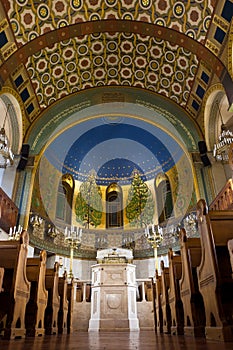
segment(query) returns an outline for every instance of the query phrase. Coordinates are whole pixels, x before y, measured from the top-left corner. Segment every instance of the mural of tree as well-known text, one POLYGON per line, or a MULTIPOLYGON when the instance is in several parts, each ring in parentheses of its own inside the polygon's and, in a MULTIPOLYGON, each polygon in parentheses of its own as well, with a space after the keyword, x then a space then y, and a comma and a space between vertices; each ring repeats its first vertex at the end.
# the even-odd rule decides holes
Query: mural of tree
POLYGON ((132 226, 140 227, 144 227, 144 226, 153 222, 154 206, 154 202, 153 198, 152 193, 148 186, 141 178, 138 172, 135 171, 131 185, 128 195, 126 209, 126 216, 132 226))
POLYGON ((100 188, 97 186, 94 173, 91 173, 86 181, 81 184, 79 193, 76 198, 75 209, 76 217, 76 221, 80 223, 87 228, 89 228, 89 225, 96 227, 101 223, 102 213, 102 201, 100 188))

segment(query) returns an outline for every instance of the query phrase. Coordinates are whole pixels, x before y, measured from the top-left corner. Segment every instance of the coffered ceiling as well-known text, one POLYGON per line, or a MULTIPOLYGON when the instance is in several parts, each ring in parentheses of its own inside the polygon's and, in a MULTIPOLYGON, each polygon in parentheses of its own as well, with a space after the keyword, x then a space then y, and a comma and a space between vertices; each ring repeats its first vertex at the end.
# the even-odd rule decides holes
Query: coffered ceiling
POLYGON ((226 68, 221 60, 222 48, 229 29, 233 8, 233 1, 199 0, 180 1, 170 0, 103 0, 45 0, 2 0, 0 10, 0 45, 1 53, 0 80, 1 86, 13 85, 23 102, 25 109, 23 124, 25 135, 30 125, 34 122, 51 106, 65 97, 93 88, 110 86, 138 88, 164 96, 183 108, 189 117, 196 119, 201 107, 204 95, 214 75, 226 87, 230 100, 233 93, 229 87, 232 83, 226 68))

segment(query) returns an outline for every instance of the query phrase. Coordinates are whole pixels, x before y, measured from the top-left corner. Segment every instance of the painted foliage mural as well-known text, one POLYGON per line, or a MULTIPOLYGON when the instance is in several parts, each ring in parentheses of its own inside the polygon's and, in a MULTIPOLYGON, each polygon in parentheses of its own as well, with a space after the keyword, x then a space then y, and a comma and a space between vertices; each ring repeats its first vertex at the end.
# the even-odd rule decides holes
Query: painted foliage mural
POLYGON ((87 181, 83 182, 80 187, 79 192, 76 199, 75 208, 76 219, 79 223, 87 228, 91 226, 97 227, 101 222, 102 214, 102 210, 101 191, 95 180, 95 174, 91 174, 87 181))
POLYGON ((141 228, 152 222, 153 222, 154 210, 154 203, 151 191, 146 183, 142 179, 137 171, 134 175, 129 192, 127 201, 126 212, 126 216, 132 226, 141 228))

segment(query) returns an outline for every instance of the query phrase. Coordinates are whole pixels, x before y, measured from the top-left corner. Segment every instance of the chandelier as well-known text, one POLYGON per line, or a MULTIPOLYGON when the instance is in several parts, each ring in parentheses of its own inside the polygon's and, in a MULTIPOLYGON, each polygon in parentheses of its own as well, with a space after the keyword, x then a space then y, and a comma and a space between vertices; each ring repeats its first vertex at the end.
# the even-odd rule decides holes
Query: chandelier
POLYGON ((13 165, 13 160, 14 156, 11 150, 8 138, 6 135, 5 129, 5 125, 6 119, 10 105, 8 103, 6 113, 3 124, 2 128, 0 130, 0 168, 5 168, 11 165, 13 165))
POLYGON ((229 160, 229 154, 228 156, 229 151, 229 147, 232 142, 233 144, 233 132, 227 129, 226 125, 224 124, 223 119, 219 105, 217 101, 216 100, 216 105, 218 110, 221 121, 221 132, 218 138, 218 141, 214 144, 213 153, 214 158, 215 156, 216 161, 228 162, 229 160))

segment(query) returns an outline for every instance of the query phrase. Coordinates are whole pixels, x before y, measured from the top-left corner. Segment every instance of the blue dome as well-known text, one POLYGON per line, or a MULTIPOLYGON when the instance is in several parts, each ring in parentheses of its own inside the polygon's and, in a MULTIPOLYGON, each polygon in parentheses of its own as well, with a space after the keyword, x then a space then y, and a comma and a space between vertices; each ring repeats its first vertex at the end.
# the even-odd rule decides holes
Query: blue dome
POLYGON ((136 170, 142 175, 142 179, 145 181, 147 180, 146 176, 144 174, 142 169, 135 163, 130 160, 122 158, 117 158, 109 161, 102 165, 97 174, 97 183, 102 184, 109 184, 109 181, 112 182, 112 179, 117 179, 118 182, 125 182, 125 180, 129 180, 132 176, 133 172, 136 170))
POLYGON ((72 174, 74 178, 80 181, 85 181, 91 171, 95 171, 97 175, 97 184, 108 185, 114 181, 123 184, 131 182, 133 170, 137 169, 145 181, 153 178, 160 172, 166 172, 174 166, 183 153, 183 151, 179 145, 174 139, 161 129, 143 121, 132 118, 119 118, 119 122, 106 122, 106 118, 102 118, 92 119, 76 125, 65 131, 54 140, 45 152, 46 157, 58 168, 64 173, 68 173, 72 174))

